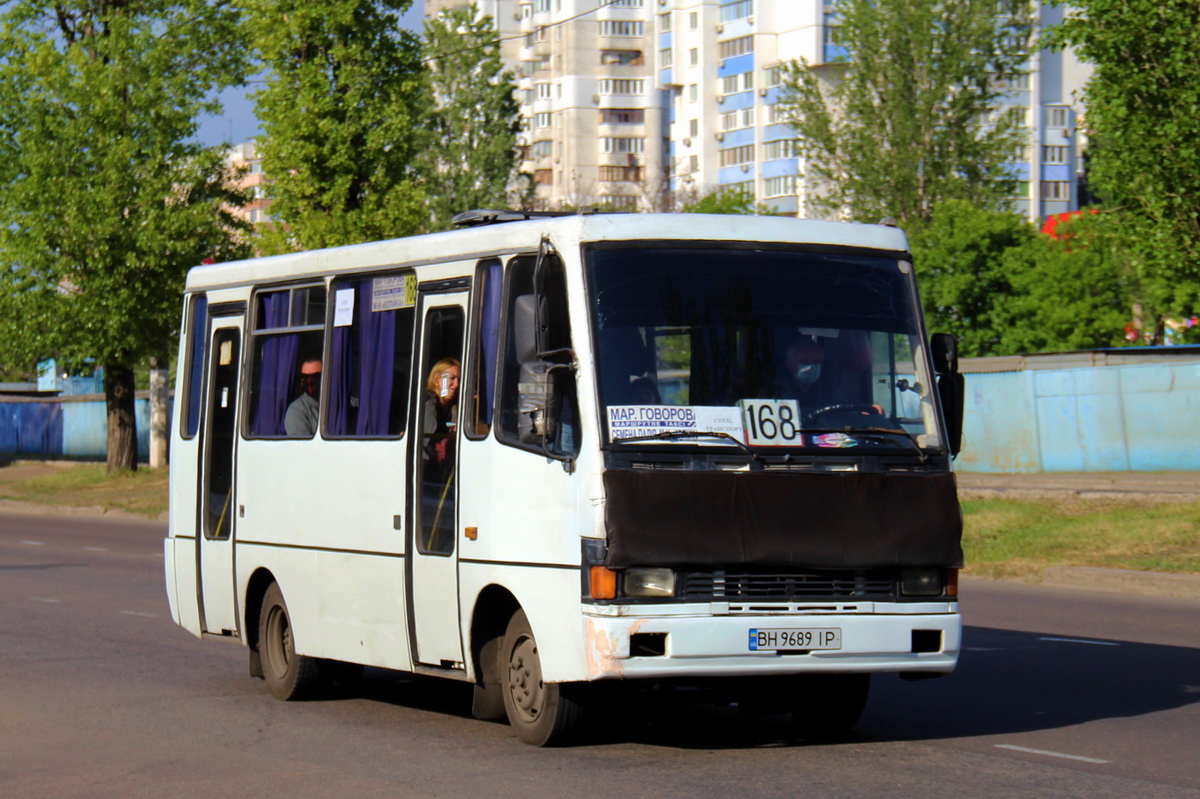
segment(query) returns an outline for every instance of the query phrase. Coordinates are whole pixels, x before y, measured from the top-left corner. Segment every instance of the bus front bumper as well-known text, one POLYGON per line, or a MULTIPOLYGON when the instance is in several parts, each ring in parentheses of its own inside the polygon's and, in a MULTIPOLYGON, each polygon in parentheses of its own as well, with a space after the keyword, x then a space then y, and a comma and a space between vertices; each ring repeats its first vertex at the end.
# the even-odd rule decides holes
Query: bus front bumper
POLYGON ((937 612, 914 612, 914 607, 898 608, 896 613, 810 614, 709 616, 665 615, 623 615, 637 610, 626 606, 620 616, 584 614, 588 680, 741 676, 833 672, 898 672, 916 676, 950 673, 956 665, 961 639, 961 618, 952 605, 942 603, 937 612))

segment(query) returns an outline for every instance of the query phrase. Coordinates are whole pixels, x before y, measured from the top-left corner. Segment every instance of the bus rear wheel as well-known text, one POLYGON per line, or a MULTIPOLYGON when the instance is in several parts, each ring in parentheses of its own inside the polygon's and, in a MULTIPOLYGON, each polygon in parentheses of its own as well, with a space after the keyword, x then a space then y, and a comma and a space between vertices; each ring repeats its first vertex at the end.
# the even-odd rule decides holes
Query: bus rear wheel
POLYGON ((319 659, 296 654, 290 616, 282 592, 277 583, 273 583, 265 592, 260 618, 258 648, 263 676, 272 695, 281 700, 297 700, 307 698, 315 694, 322 683, 322 664, 319 659))
POLYGON ((519 610, 508 623, 501 654, 502 688, 506 714, 519 739, 526 743, 537 746, 554 746, 569 743, 575 738, 582 726, 583 706, 580 700, 581 687, 570 684, 546 683, 543 678, 537 644, 525 613, 519 610))

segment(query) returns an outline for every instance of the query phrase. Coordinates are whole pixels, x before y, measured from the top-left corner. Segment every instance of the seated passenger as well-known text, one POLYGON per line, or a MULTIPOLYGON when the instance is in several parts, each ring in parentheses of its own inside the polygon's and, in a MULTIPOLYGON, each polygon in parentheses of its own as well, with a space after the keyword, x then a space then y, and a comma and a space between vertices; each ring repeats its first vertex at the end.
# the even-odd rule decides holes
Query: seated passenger
POLYGON ((291 436, 312 438, 319 430, 319 402, 321 383, 322 361, 318 358, 308 358, 302 363, 300 375, 301 393, 287 408, 284 423, 286 435, 291 436))

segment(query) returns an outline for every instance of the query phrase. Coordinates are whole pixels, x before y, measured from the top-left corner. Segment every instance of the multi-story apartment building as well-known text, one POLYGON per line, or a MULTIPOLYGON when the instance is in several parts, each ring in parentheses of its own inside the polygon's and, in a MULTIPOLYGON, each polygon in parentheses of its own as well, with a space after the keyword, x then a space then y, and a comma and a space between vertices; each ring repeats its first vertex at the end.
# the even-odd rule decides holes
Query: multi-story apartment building
MULTIPOLYGON (((503 40, 502 54, 516 74, 523 127, 520 138, 524 156, 522 170, 533 177, 537 204, 544 208, 599 206, 628 209, 659 207, 662 194, 670 188, 666 141, 666 107, 654 68, 657 36, 655 29, 656 0, 480 0, 479 9, 496 20, 503 40), (518 29, 514 35, 505 30, 514 23, 518 29)), ((426 16, 434 16, 443 9, 468 5, 460 0, 426 0, 426 16)))
POLYGON ((269 221, 267 210, 272 203, 266 192, 266 177, 263 171, 262 159, 253 140, 232 146, 226 154, 225 163, 229 168, 245 170, 238 183, 238 188, 247 192, 250 196, 249 202, 242 208, 234 211, 253 224, 269 221))
MULTIPOLYGON (((533 176, 538 204, 546 208, 595 205, 646 210, 671 207, 673 199, 737 187, 780 214, 809 215, 793 133, 779 114, 781 64, 802 58, 820 70, 847 56, 833 36, 837 22, 835 0, 477 0, 480 9, 498 22, 504 58, 518 76, 517 90, 523 122, 524 171, 533 176)), ((1013 164, 1022 184, 1013 206, 1034 220, 1078 207, 1082 109, 1075 97, 1090 72, 1069 52, 1040 51, 1032 57, 1029 74, 1010 86, 1008 101, 1024 109, 1030 144, 1013 164)), ((426 0, 426 15, 470 4, 461 0, 426 0)), ((1038 4, 1043 27, 1060 21, 1063 8, 1038 4)))

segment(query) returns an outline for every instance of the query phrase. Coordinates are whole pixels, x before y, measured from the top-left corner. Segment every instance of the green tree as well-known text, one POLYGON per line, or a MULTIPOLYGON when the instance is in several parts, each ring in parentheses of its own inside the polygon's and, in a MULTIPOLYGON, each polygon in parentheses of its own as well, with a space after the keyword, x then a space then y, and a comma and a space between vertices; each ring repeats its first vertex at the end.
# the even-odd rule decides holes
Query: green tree
POLYGON ((421 123, 422 74, 419 39, 399 26, 399 15, 410 7, 412 0, 242 0, 255 51, 266 69, 265 87, 253 95, 263 134, 258 143, 266 173, 270 176, 271 214, 281 223, 284 241, 267 236, 263 248, 311 249, 389 238, 421 231, 429 218, 412 167, 423 144, 419 131, 421 123))
POLYGON ((1014 293, 1013 279, 1014 270, 1022 271, 1026 249, 1038 234, 1033 226, 1016 213, 989 210, 963 200, 946 200, 935 207, 930 223, 911 234, 911 245, 930 331, 953 333, 959 338, 961 355, 974 357, 1004 354, 1005 329, 1013 317, 1003 310, 1014 293))
POLYGON ((93 358, 105 368, 109 470, 135 469, 134 367, 153 357, 163 361, 177 330, 185 270, 206 258, 227 259, 240 254, 236 225, 226 209, 240 198, 228 188, 221 152, 192 142, 199 112, 217 110, 205 97, 244 76, 244 48, 239 45, 236 13, 228 4, 214 0, 11 0, 0 15, 0 360, 10 365, 52 356, 69 365, 93 358))
POLYGON ((508 191, 517 187, 519 108, 513 96, 516 81, 500 60, 499 38, 493 19, 481 14, 474 3, 467 7, 444 11, 437 17, 426 22, 424 47, 432 110, 427 125, 431 139, 419 164, 435 228, 445 228, 456 213, 477 208, 506 207, 508 191))
POLYGON ((750 215, 769 215, 773 212, 764 205, 755 203, 753 194, 742 190, 719 190, 693 200, 683 202, 681 212, 688 213, 750 215))
POLYGON ((1058 225, 1055 238, 1043 234, 1017 213, 984 210, 962 200, 949 200, 936 206, 931 223, 910 238, 930 330, 956 334, 963 356, 971 357, 1120 346, 1132 294, 1130 276, 1124 262, 1114 255, 1116 242, 1111 220, 1101 215, 1088 215, 1058 225))
POLYGON ((999 208, 1016 188, 1007 164, 1024 139, 1019 117, 1003 110, 1004 93, 998 82, 1020 75, 1031 52, 1034 19, 1027 0, 838 0, 837 40, 848 52, 840 63, 817 67, 801 62, 786 69, 782 107, 797 136, 810 200, 819 212, 848 214, 855 219, 873 222, 890 215, 907 227, 928 221, 936 204, 943 199, 963 199, 988 208, 999 208))
POLYGON ((1006 259, 1011 269, 1010 281, 1012 292, 994 312, 1001 323, 1001 353, 1078 350, 1121 345, 1129 311, 1129 285, 1121 260, 1113 257, 1112 220, 1086 215, 1057 226, 1055 238, 1039 234, 1031 238, 1006 259))
POLYGON ((1138 307, 1145 307, 1146 327, 1160 330, 1163 317, 1175 314, 1192 315, 1200 304, 1200 143, 1200 70, 1196 70, 1196 55, 1200 50, 1200 5, 1194 0, 1071 0, 1072 14, 1051 35, 1056 46, 1071 46, 1096 69, 1085 90, 1089 136, 1096 144, 1090 160, 1090 183, 1102 200, 1106 217, 1115 220, 1120 249, 1138 283, 1138 307))

